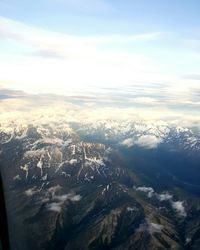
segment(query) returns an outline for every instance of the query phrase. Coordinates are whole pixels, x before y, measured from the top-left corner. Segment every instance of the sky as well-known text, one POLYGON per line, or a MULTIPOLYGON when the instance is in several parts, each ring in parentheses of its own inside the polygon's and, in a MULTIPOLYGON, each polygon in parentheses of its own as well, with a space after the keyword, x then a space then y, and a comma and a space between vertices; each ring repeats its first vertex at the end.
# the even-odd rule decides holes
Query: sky
POLYGON ((33 1, 19 0, 0 0, 0 92, 6 89, 23 91, 29 94, 55 94, 64 96, 79 95, 74 98, 78 101, 79 96, 87 96, 87 105, 96 102, 103 104, 117 103, 121 106, 125 103, 129 105, 160 108, 160 106, 167 109, 191 112, 196 115, 199 109, 200 103, 200 22, 199 14, 200 2, 196 0, 134 0, 37 0, 33 1))

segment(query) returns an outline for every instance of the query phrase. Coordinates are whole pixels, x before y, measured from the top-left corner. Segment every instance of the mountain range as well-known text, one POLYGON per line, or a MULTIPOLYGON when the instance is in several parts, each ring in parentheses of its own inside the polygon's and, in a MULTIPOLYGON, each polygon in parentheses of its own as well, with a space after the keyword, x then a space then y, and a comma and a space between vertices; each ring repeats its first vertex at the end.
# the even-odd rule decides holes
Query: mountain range
POLYGON ((200 131, 194 127, 181 127, 160 121, 154 122, 128 120, 122 121, 105 119, 97 121, 73 122, 61 122, 57 120, 46 123, 21 123, 16 125, 14 121, 0 124, 0 162, 3 175, 9 224, 11 246, 15 249, 66 249, 191 249, 198 250, 200 243, 200 187, 199 183, 200 173, 199 169, 200 151, 200 131))

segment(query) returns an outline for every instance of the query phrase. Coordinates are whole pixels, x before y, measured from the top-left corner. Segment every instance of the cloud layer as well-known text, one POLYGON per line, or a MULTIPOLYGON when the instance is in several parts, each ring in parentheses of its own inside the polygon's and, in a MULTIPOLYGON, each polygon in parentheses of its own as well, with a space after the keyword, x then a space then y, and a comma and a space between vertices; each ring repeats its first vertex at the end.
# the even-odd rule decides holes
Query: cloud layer
MULTIPOLYGON (((164 107, 160 107, 150 108, 146 105, 140 106, 133 106, 117 93, 115 94, 109 92, 105 93, 104 91, 97 94, 93 93, 83 94, 84 93, 64 95, 42 94, 35 95, 26 93, 21 91, 9 90, 10 89, 0 88, 0 115, 1 123, 12 121, 19 122, 31 123, 55 120, 66 121, 74 121, 78 122, 83 121, 96 121, 109 119, 119 121, 127 120, 146 121, 150 123, 169 124, 187 127, 199 127, 200 121, 200 115, 196 112, 194 110, 186 112, 182 112, 178 109, 174 110, 164 107)), ((160 138, 152 135, 145 135, 141 136, 137 136, 132 138, 126 138, 122 143, 122 145, 129 147, 136 145, 147 148, 155 148, 163 141, 160 138)))

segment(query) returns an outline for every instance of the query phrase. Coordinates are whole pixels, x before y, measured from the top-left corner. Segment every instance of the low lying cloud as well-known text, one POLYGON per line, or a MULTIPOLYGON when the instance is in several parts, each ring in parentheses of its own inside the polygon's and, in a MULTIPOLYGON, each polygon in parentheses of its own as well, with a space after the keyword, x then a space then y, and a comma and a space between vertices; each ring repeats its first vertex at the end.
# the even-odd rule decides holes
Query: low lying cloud
POLYGON ((66 200, 71 200, 69 201, 77 202, 81 200, 81 196, 79 195, 69 194, 65 194, 67 195, 53 195, 55 196, 51 199, 54 201, 46 204, 46 208, 48 211, 59 212, 57 213, 61 212, 62 206, 66 200))
POLYGON ((180 216, 185 217, 187 216, 187 214, 183 205, 183 201, 175 201, 177 202, 171 201, 172 206, 175 210, 180 216))
POLYGON ((135 187, 133 188, 137 191, 139 191, 147 193, 147 195, 150 199, 154 194, 154 189, 152 187, 148 187, 142 186, 144 187, 135 187))
POLYGON ((144 135, 140 136, 140 137, 136 139, 132 138, 128 138, 122 141, 121 145, 128 147, 128 148, 133 146, 136 145, 140 147, 142 147, 148 149, 153 149, 157 147, 162 141, 162 138, 157 137, 153 135, 144 135))
POLYGON ((144 148, 149 149, 153 149, 157 147, 162 141, 162 139, 153 135, 144 135, 140 136, 137 140, 136 142, 135 140, 135 145, 137 145, 144 148))
POLYGON ((82 197, 79 195, 72 195, 69 199, 72 201, 80 201, 82 197))
POLYGON ((140 227, 135 231, 140 232, 148 232, 149 234, 160 233, 161 233, 161 232, 164 227, 163 225, 155 223, 149 222, 144 222, 146 223, 142 223, 138 226, 140 227))
POLYGON ((133 146, 134 144, 134 139, 132 138, 127 138, 129 139, 125 139, 121 144, 124 146, 128 147, 128 148, 133 146))
POLYGON ((145 186, 139 187, 133 186, 133 188, 137 191, 143 192, 146 193, 148 198, 152 198, 153 197, 157 199, 162 202, 165 201, 169 201, 169 202, 171 205, 172 209, 176 212, 178 216, 182 217, 186 217, 187 215, 184 205, 184 202, 182 201, 173 201, 173 195, 169 194, 168 192, 164 192, 160 194, 154 191, 155 190, 151 187, 147 187, 145 186))
POLYGON ((173 197, 174 196, 168 193, 169 192, 165 192, 161 194, 156 194, 156 197, 161 201, 171 200, 173 197))
POLYGON ((48 189, 48 192, 54 196, 57 191, 61 190, 62 187, 59 185, 55 185, 57 186, 53 186, 48 189))
POLYGON ((61 211, 61 209, 62 203, 58 203, 54 202, 53 203, 47 204, 46 209, 49 211, 56 212, 60 213, 61 211))
POLYGON ((63 205, 66 201, 77 202, 81 200, 82 196, 73 192, 72 192, 65 194, 61 194, 62 190, 62 187, 59 185, 55 185, 57 186, 53 186, 45 190, 37 189, 39 188, 35 187, 28 189, 25 191, 25 195, 31 197, 35 195, 36 194, 38 195, 38 199, 37 202, 45 204, 45 206, 46 210, 60 213, 63 205))
POLYGON ((46 208, 48 211, 59 212, 57 213, 61 212, 62 206, 65 202, 65 201, 69 200, 73 202, 77 202, 81 200, 82 197, 79 195, 74 194, 72 193, 68 193, 70 194, 60 195, 54 195, 50 201, 46 204, 46 208))
POLYGON ((33 187, 33 188, 28 189, 25 191, 25 195, 28 196, 32 196, 40 191, 37 190, 37 187, 33 187))

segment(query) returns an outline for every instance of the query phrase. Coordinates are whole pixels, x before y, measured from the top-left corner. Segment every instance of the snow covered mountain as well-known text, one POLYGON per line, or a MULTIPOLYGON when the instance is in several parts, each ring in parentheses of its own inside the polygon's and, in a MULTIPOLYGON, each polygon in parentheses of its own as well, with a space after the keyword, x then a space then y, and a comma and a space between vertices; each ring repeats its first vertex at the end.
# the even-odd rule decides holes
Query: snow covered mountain
POLYGON ((200 135, 199 131, 193 128, 189 128, 172 125, 165 122, 160 121, 152 123, 150 122, 145 122, 125 121, 112 121, 106 120, 93 123, 76 124, 77 132, 81 135, 85 137, 91 137, 100 139, 106 142, 106 141, 114 143, 120 143, 125 146, 130 147, 134 145, 137 145, 148 148, 153 148, 157 147, 160 143, 167 143, 171 144, 174 143, 183 149, 190 150, 200 150, 200 135))

